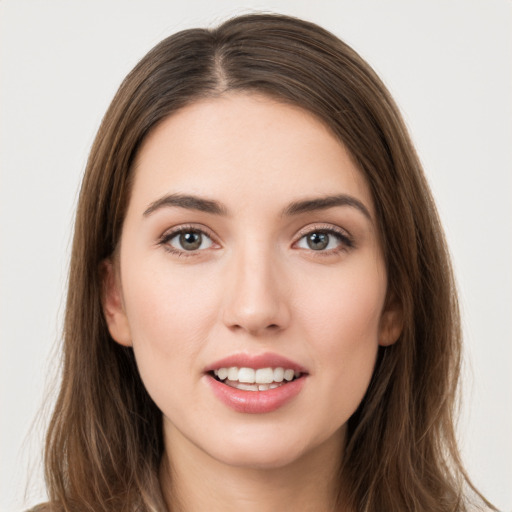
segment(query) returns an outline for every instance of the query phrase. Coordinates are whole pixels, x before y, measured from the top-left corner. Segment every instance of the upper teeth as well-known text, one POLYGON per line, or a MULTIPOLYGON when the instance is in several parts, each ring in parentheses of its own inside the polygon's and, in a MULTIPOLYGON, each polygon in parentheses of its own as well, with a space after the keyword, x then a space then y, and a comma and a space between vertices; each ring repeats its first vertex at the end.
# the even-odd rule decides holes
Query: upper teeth
POLYGON ((282 382, 283 380, 290 381, 299 376, 301 372, 296 372, 292 369, 285 369, 281 367, 275 368, 264 368, 256 369, 245 367, 238 368, 238 367, 225 367, 214 370, 214 374, 221 380, 238 381, 242 383, 261 384, 269 384, 273 382, 282 382))

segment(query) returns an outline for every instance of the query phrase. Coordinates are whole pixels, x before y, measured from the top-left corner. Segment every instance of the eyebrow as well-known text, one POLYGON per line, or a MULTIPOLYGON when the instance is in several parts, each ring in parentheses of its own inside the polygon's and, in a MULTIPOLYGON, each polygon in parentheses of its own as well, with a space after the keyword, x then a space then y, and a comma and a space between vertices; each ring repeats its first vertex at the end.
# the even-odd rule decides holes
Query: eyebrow
POLYGON ((372 217, 366 206, 360 201, 352 196, 344 194, 340 194, 336 195, 300 200, 301 201, 292 202, 283 212, 283 216, 290 216, 308 212, 327 209, 339 206, 347 206, 355 208, 365 215, 372 222, 372 217))
MULTIPOLYGON (((355 208, 371 221, 372 219, 370 212, 362 202, 352 196, 344 194, 335 195, 301 200, 290 203, 282 212, 282 216, 292 216, 304 213, 332 208, 342 206, 347 206, 355 208)), ((229 213, 227 208, 218 201, 185 194, 170 194, 162 197, 151 203, 148 208, 144 211, 143 215, 147 217, 159 209, 166 207, 177 207, 204 212, 216 215, 227 216, 229 213)))
POLYGON ((164 207, 179 207, 224 216, 228 214, 227 209, 220 203, 214 200, 202 198, 193 195, 175 194, 170 194, 162 197, 150 204, 150 205, 144 212, 143 216, 148 216, 157 210, 164 207))

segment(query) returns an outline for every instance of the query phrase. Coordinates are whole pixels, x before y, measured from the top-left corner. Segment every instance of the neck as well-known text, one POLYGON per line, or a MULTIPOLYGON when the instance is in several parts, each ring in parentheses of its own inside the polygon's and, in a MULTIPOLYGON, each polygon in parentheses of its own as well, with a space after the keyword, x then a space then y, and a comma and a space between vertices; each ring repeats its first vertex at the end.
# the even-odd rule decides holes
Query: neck
POLYGON ((190 442, 186 444, 179 443, 177 449, 167 450, 161 466, 160 479, 164 498, 169 512, 218 512, 274 512, 278 510, 299 510, 303 512, 332 512, 340 510, 336 505, 339 486, 338 476, 341 456, 332 454, 342 454, 343 434, 340 432, 315 449, 283 467, 273 468, 260 468, 231 466, 212 458, 190 442))

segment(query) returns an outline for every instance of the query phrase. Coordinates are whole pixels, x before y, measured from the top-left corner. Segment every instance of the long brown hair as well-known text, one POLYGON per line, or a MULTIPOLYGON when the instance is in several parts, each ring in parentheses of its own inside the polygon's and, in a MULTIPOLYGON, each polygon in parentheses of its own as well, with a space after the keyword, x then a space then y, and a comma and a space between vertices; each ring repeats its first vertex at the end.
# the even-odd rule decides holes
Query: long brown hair
POLYGON ((381 347, 371 384, 355 415, 351 416, 340 479, 344 499, 357 511, 466 511, 465 489, 472 488, 460 461, 454 431, 454 412, 461 354, 461 333, 457 300, 448 253, 436 209, 415 150, 396 106, 382 82, 360 55, 332 34, 311 23, 280 15, 248 15, 229 20, 214 30, 189 29, 167 38, 150 51, 124 80, 104 118, 91 151, 79 199, 71 261, 65 322, 61 389, 47 435, 45 461, 50 510, 133 511, 166 511, 159 487, 158 472, 163 450, 161 413, 149 397, 139 377, 132 350, 115 343, 110 336, 101 309, 101 262, 116 250, 129 197, 134 159, 144 138, 163 119, 197 99, 239 90, 257 92, 304 108, 319 117, 347 147, 370 186, 375 202, 389 282, 389 297, 402 303, 405 329, 395 345, 381 347))

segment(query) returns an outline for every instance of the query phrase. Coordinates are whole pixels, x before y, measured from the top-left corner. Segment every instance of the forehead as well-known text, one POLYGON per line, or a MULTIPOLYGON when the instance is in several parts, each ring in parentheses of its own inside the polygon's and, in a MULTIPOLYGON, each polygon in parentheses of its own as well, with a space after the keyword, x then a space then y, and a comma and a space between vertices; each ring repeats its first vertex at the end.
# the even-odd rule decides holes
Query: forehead
POLYGON ((319 119, 304 109, 260 95, 243 93, 230 94, 200 100, 174 113, 153 129, 140 148, 134 166, 135 178, 132 193, 133 200, 143 199, 147 202, 164 193, 193 193, 210 196, 234 205, 252 201, 270 203, 279 198, 283 201, 300 196, 331 195, 335 193, 348 193, 365 202, 369 210, 373 211, 372 199, 365 179, 344 146, 319 119))

